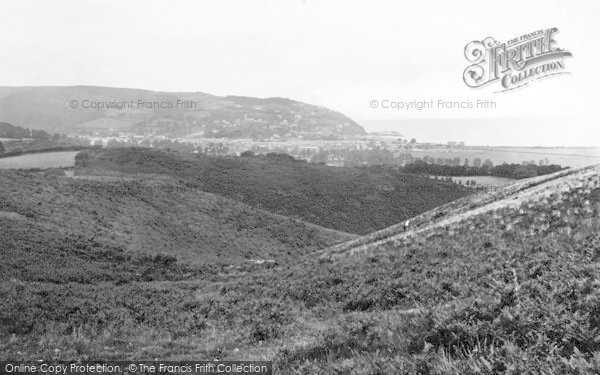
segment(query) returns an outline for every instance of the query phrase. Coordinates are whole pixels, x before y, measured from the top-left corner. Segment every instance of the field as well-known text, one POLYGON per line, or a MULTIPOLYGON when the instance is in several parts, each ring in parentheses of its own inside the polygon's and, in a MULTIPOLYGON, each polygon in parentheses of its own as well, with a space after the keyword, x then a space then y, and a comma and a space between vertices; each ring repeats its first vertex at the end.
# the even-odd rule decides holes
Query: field
POLYGON ((19 155, 10 157, 0 158, 0 169, 32 169, 37 168, 41 169, 48 168, 71 167, 75 166, 75 155, 80 151, 61 151, 57 152, 49 152, 19 155))
POLYGON ((600 163, 600 148, 539 148, 533 147, 529 148, 523 147, 474 147, 456 148, 451 149, 441 148, 427 149, 411 152, 413 157, 419 157, 430 156, 436 158, 451 158, 460 157, 462 162, 467 157, 472 164, 474 158, 479 158, 483 161, 489 158, 495 165, 505 163, 514 163, 519 164, 523 161, 529 161, 534 160, 537 164, 539 160, 547 158, 551 164, 556 164, 567 167, 577 168, 600 163))

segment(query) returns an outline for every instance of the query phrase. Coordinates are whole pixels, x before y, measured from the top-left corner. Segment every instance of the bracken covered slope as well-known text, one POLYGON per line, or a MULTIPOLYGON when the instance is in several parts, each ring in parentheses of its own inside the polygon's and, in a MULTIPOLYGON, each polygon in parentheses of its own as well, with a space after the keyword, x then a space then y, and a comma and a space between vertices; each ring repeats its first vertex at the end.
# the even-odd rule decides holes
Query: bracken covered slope
POLYGON ((295 257, 354 237, 348 234, 319 227, 315 225, 258 210, 237 202, 163 179, 76 179, 42 172, 0 171, 0 246, 3 258, 0 267, 4 278, 14 277, 31 280, 79 281, 109 279, 118 273, 113 267, 121 268, 127 259, 167 256, 198 266, 238 264, 255 260, 279 260, 290 257, 295 257))
POLYGON ((600 167, 590 167, 525 181, 493 193, 468 197, 419 216, 406 233, 396 227, 273 267, 219 274, 214 277, 166 281, 127 281, 118 285, 108 283, 63 285, 14 280, 2 282, 0 318, 9 338, 0 347, 2 357, 95 358, 173 358, 274 359, 280 374, 598 374, 600 369, 600 167))
POLYGON ((348 252, 366 251, 374 249, 382 245, 401 242, 407 238, 428 236, 428 233, 439 232, 439 228, 449 231, 452 224, 462 223, 468 218, 500 209, 498 208, 520 206, 523 201, 538 201, 540 195, 544 197, 544 202, 548 202, 551 196, 555 201, 558 190, 572 189, 572 184, 585 184, 581 180, 583 175, 594 175, 597 171, 595 166, 581 169, 568 169, 551 174, 519 181, 503 188, 469 196, 445 204, 398 224, 325 250, 326 256, 348 252))
POLYGON ((119 148, 89 152, 86 158, 81 158, 76 173, 82 175, 107 175, 121 174, 130 175, 159 174, 185 181, 201 190, 227 197, 258 208, 345 232, 360 234, 366 234, 393 224, 469 194, 469 189, 452 183, 433 180, 423 176, 401 173, 390 167, 353 168, 333 167, 296 160, 286 155, 250 157, 217 157, 170 152, 144 148, 119 148))

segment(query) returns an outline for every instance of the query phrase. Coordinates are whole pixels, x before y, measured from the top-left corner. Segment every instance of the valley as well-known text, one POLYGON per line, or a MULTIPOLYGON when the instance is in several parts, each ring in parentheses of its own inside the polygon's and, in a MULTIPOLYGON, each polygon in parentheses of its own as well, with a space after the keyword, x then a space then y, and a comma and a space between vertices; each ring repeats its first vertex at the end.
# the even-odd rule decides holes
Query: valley
POLYGON ((261 156, 227 157, 169 152, 139 148, 118 148, 84 152, 77 164, 76 175, 122 176, 141 175, 163 175, 180 180, 200 190, 224 196, 264 210, 314 223, 321 226, 350 233, 365 234, 385 227, 452 200, 470 193, 469 189, 448 182, 436 181, 423 176, 401 173, 392 167, 339 168, 301 161, 284 154, 269 154, 261 156))
MULTIPOLYGON (((0 265, 0 357, 24 360, 33 357, 62 360, 159 358, 173 360, 189 358, 270 360, 281 374, 314 373, 405 373, 410 374, 591 373, 599 369, 600 289, 599 285, 600 169, 593 165, 596 149, 471 147, 453 141, 445 145, 410 142, 395 133, 361 135, 321 134, 276 136, 269 129, 269 139, 246 138, 244 134, 206 138, 204 133, 177 139, 175 133, 119 136, 79 132, 61 135, 0 122, 0 251, 3 256, 0 265), (561 159, 569 168, 550 162, 561 159)), ((93 126, 123 124, 123 119, 97 118, 93 126)))
MULTIPOLYGON (((497 191, 469 195, 414 216, 407 231, 399 224, 359 238, 289 219, 269 219, 271 214, 211 194, 173 190, 166 194, 161 192, 177 175, 182 176, 193 161, 187 160, 179 170, 165 164, 168 178, 138 176, 129 181, 58 177, 42 180, 37 173, 2 171, 0 203, 4 255, 0 295, 5 304, 0 314, 4 334, 12 337, 0 345, 1 356, 15 358, 34 356, 57 359, 161 357, 177 360, 193 353, 204 358, 274 360, 279 373, 346 372, 360 364, 366 371, 451 373, 477 373, 481 368, 548 371, 598 368, 596 357, 600 290, 596 279, 599 265, 600 170, 596 167, 566 170, 513 184, 497 191), (222 264, 215 252, 217 242, 202 250, 197 224, 213 241, 227 241, 222 264), (113 183, 158 184, 164 188, 108 190, 113 183), (247 247, 262 232, 261 243, 273 243, 273 247, 247 247), (235 251, 235 237, 244 241, 244 251, 235 251), (212 219, 220 224, 208 231, 212 219), (275 263, 249 260, 274 259, 275 263), (252 230, 239 227, 251 223, 252 230), (52 207, 64 207, 64 214, 52 207)), ((99 153, 88 166, 107 168, 114 155, 99 153)), ((116 162, 112 167, 124 177, 129 167, 116 162)), ((144 164, 129 155, 127 159, 142 173, 144 164)))
POLYGON ((24 0, 2 2, 0 81, 0 374, 267 375, 600 375, 600 129, 597 125, 600 77, 597 73, 600 1, 589 0, 573 3, 537 0, 479 3, 431 1, 168 1, 24 0))

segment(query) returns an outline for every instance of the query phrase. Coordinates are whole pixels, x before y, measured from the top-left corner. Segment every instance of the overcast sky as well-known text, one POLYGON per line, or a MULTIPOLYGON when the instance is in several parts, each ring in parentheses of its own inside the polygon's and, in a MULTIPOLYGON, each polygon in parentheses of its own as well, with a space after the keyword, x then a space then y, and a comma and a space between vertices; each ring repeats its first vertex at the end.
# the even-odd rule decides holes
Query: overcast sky
POLYGON ((0 24, 0 85, 94 85, 141 88, 164 91, 200 91, 218 95, 279 96, 325 106, 348 115, 370 130, 398 130, 428 140, 444 140, 450 137, 473 144, 552 145, 600 145, 600 127, 597 120, 600 84, 598 73, 600 30, 597 24, 600 13, 600 1, 465 1, 332 1, 316 0, 228 1, 32 1, 2 2, 3 20, 0 24), (494 94, 492 88, 474 90, 463 84, 462 75, 468 64, 463 54, 466 43, 490 36, 505 41, 536 30, 556 27, 561 31, 556 37, 559 47, 570 50, 575 57, 565 60, 569 74, 541 80, 514 92, 494 94), (371 100, 386 101, 431 100, 458 101, 488 99, 496 101, 498 108, 491 110, 400 111, 370 107, 371 100), (450 130, 440 119, 452 119, 450 130), (479 130, 473 119, 483 119, 479 130), (422 126, 430 120, 436 125, 422 126), (464 126, 458 120, 468 118, 464 126))

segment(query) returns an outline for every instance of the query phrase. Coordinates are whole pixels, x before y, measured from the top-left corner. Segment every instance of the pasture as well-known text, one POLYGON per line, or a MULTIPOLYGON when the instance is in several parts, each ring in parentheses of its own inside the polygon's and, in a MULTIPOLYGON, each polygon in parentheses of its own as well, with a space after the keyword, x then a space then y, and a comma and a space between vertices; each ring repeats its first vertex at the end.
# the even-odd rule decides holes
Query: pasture
POLYGON ((75 166, 75 155, 80 151, 61 151, 57 152, 50 152, 26 154, 4 158, 0 158, 0 169, 32 169, 36 168, 43 169, 48 168, 71 167, 75 166))
POLYGON ((541 160, 548 159, 549 163, 573 168, 577 168, 596 164, 600 164, 600 148, 566 148, 558 147, 554 148, 546 147, 495 147, 473 146, 474 147, 454 148, 437 148, 417 150, 410 151, 412 156, 421 158, 425 156, 429 156, 435 158, 461 158, 461 165, 465 158, 469 159, 470 165, 473 165, 473 159, 479 158, 483 161, 489 158, 496 165, 504 163, 516 163, 520 164, 523 161, 529 161, 533 160, 537 163, 541 160))

